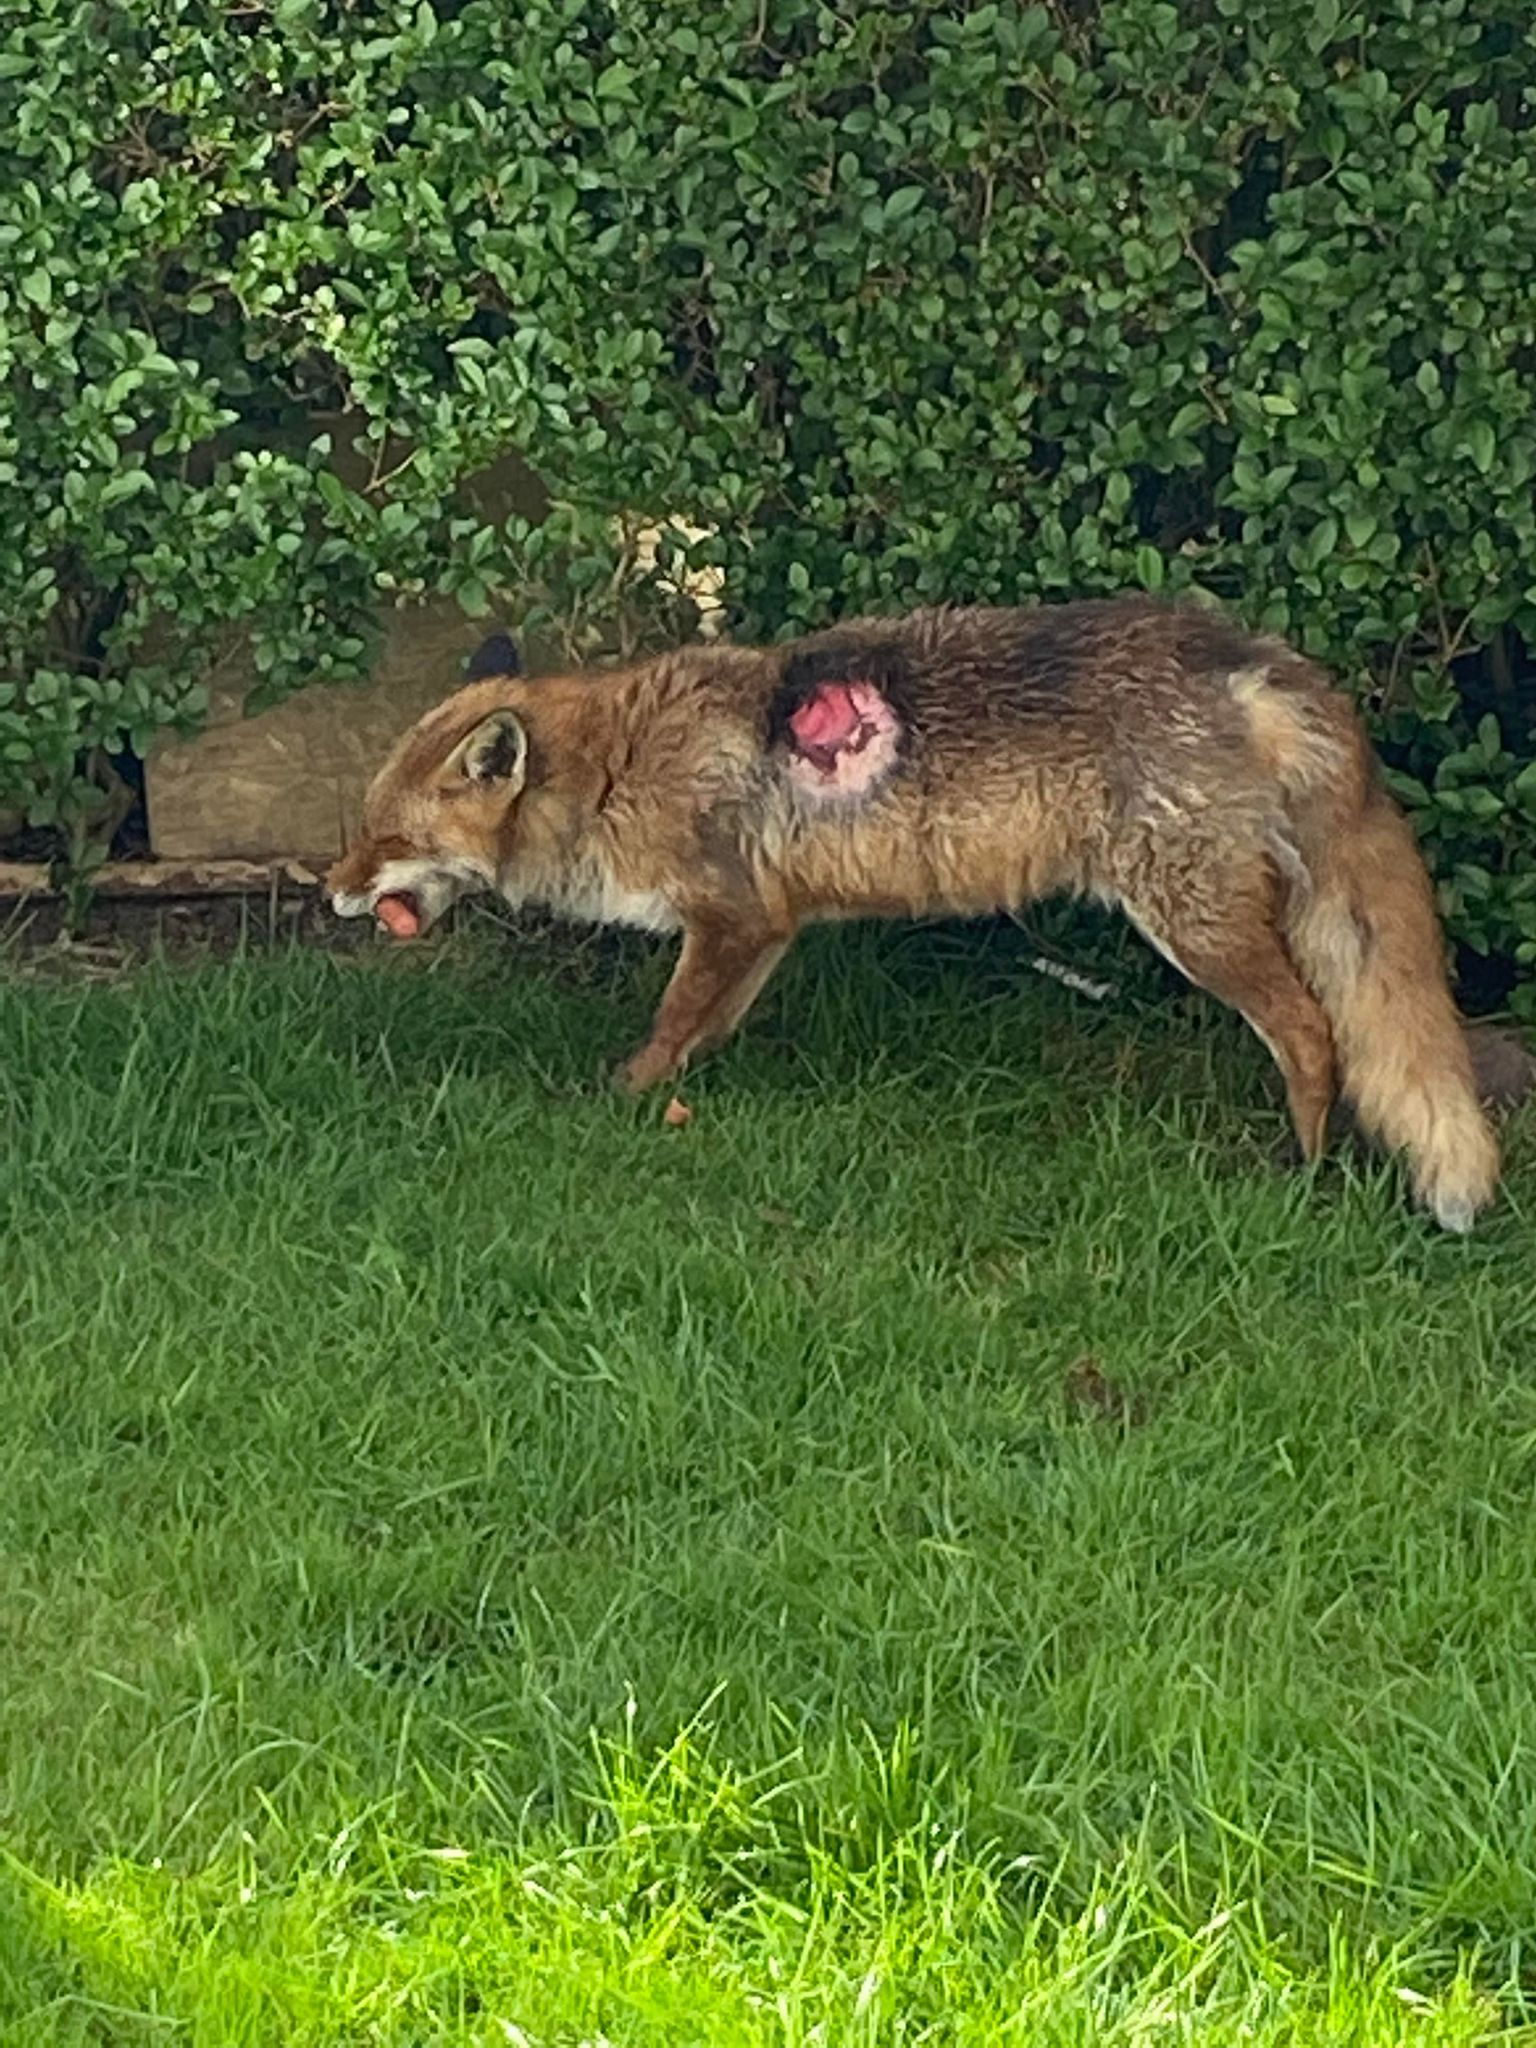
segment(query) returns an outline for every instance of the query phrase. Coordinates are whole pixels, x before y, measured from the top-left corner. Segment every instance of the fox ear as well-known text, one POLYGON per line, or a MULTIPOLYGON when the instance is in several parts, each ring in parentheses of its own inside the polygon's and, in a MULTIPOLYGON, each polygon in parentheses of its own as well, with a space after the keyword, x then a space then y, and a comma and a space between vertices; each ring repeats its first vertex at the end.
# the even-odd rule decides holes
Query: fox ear
POLYGON ((477 681, 500 677, 512 677, 520 674, 520 661, 515 642, 506 631, 497 631, 486 640, 467 662, 465 671, 466 681, 477 681))
POLYGON ((518 794, 526 777, 528 746, 526 730, 511 710, 501 709, 481 720, 449 756, 444 772, 448 780, 462 778, 484 788, 495 787, 507 796, 518 794))

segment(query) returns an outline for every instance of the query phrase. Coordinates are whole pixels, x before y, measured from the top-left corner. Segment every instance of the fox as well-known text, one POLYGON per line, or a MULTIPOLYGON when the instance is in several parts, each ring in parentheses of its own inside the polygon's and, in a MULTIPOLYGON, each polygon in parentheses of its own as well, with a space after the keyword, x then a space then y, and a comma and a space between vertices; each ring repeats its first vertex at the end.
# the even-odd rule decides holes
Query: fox
POLYGON ((366 790, 358 834, 325 879, 339 917, 372 916, 399 940, 423 937, 464 894, 483 891, 567 918, 678 935, 681 948, 647 1036, 616 1073, 632 1093, 657 1087, 736 1031, 803 926, 828 919, 986 917, 1064 892, 1117 908, 1182 976, 1245 1019, 1278 1066, 1301 1159, 1318 1159, 1341 1097, 1369 1136, 1406 1158, 1416 1199, 1445 1231, 1464 1233, 1497 1193, 1501 1149, 1479 1093, 1472 1045, 1453 999, 1432 884, 1410 824, 1389 793, 1355 702, 1306 656, 1206 605, 1132 595, 1020 606, 939 606, 901 616, 854 618, 784 644, 699 643, 621 665, 526 677, 511 637, 493 633, 450 695, 401 736, 366 790))

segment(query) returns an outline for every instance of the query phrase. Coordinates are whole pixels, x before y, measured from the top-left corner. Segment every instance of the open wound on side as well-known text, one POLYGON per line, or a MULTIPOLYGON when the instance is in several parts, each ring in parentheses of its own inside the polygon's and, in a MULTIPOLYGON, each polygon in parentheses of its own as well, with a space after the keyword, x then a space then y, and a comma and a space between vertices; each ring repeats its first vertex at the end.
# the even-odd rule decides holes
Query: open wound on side
POLYGON ((889 772, 896 760, 901 735, 900 721, 888 700, 874 682, 856 678, 819 681, 786 716, 789 773, 797 786, 811 794, 831 798, 864 794, 889 772))

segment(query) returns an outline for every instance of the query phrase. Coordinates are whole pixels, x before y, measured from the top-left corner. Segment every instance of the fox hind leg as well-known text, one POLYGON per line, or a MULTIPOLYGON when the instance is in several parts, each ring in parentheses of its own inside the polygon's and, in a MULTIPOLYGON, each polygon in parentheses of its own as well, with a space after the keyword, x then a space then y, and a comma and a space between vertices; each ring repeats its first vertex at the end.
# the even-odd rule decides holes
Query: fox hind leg
POLYGON ((1125 903, 1127 913, 1143 934, 1185 977, 1239 1013, 1271 1053, 1284 1079, 1291 1119, 1304 1160, 1314 1162, 1324 1151, 1335 1093, 1335 1049, 1327 1015, 1296 972, 1273 917, 1271 885, 1258 892, 1227 894, 1219 909, 1196 909, 1169 896, 1157 905, 1125 903))

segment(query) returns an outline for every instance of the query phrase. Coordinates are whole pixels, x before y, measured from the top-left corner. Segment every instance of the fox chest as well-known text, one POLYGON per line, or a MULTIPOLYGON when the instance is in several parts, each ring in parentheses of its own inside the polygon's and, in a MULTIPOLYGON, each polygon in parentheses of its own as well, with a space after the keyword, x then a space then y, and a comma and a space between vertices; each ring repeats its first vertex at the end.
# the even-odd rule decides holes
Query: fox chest
POLYGON ((603 926, 616 925, 663 933, 678 931, 681 921, 671 902, 658 891, 633 889, 624 885, 605 868, 594 862, 580 863, 560 873, 547 875, 531 887, 506 891, 513 902, 532 902, 571 921, 603 926))

